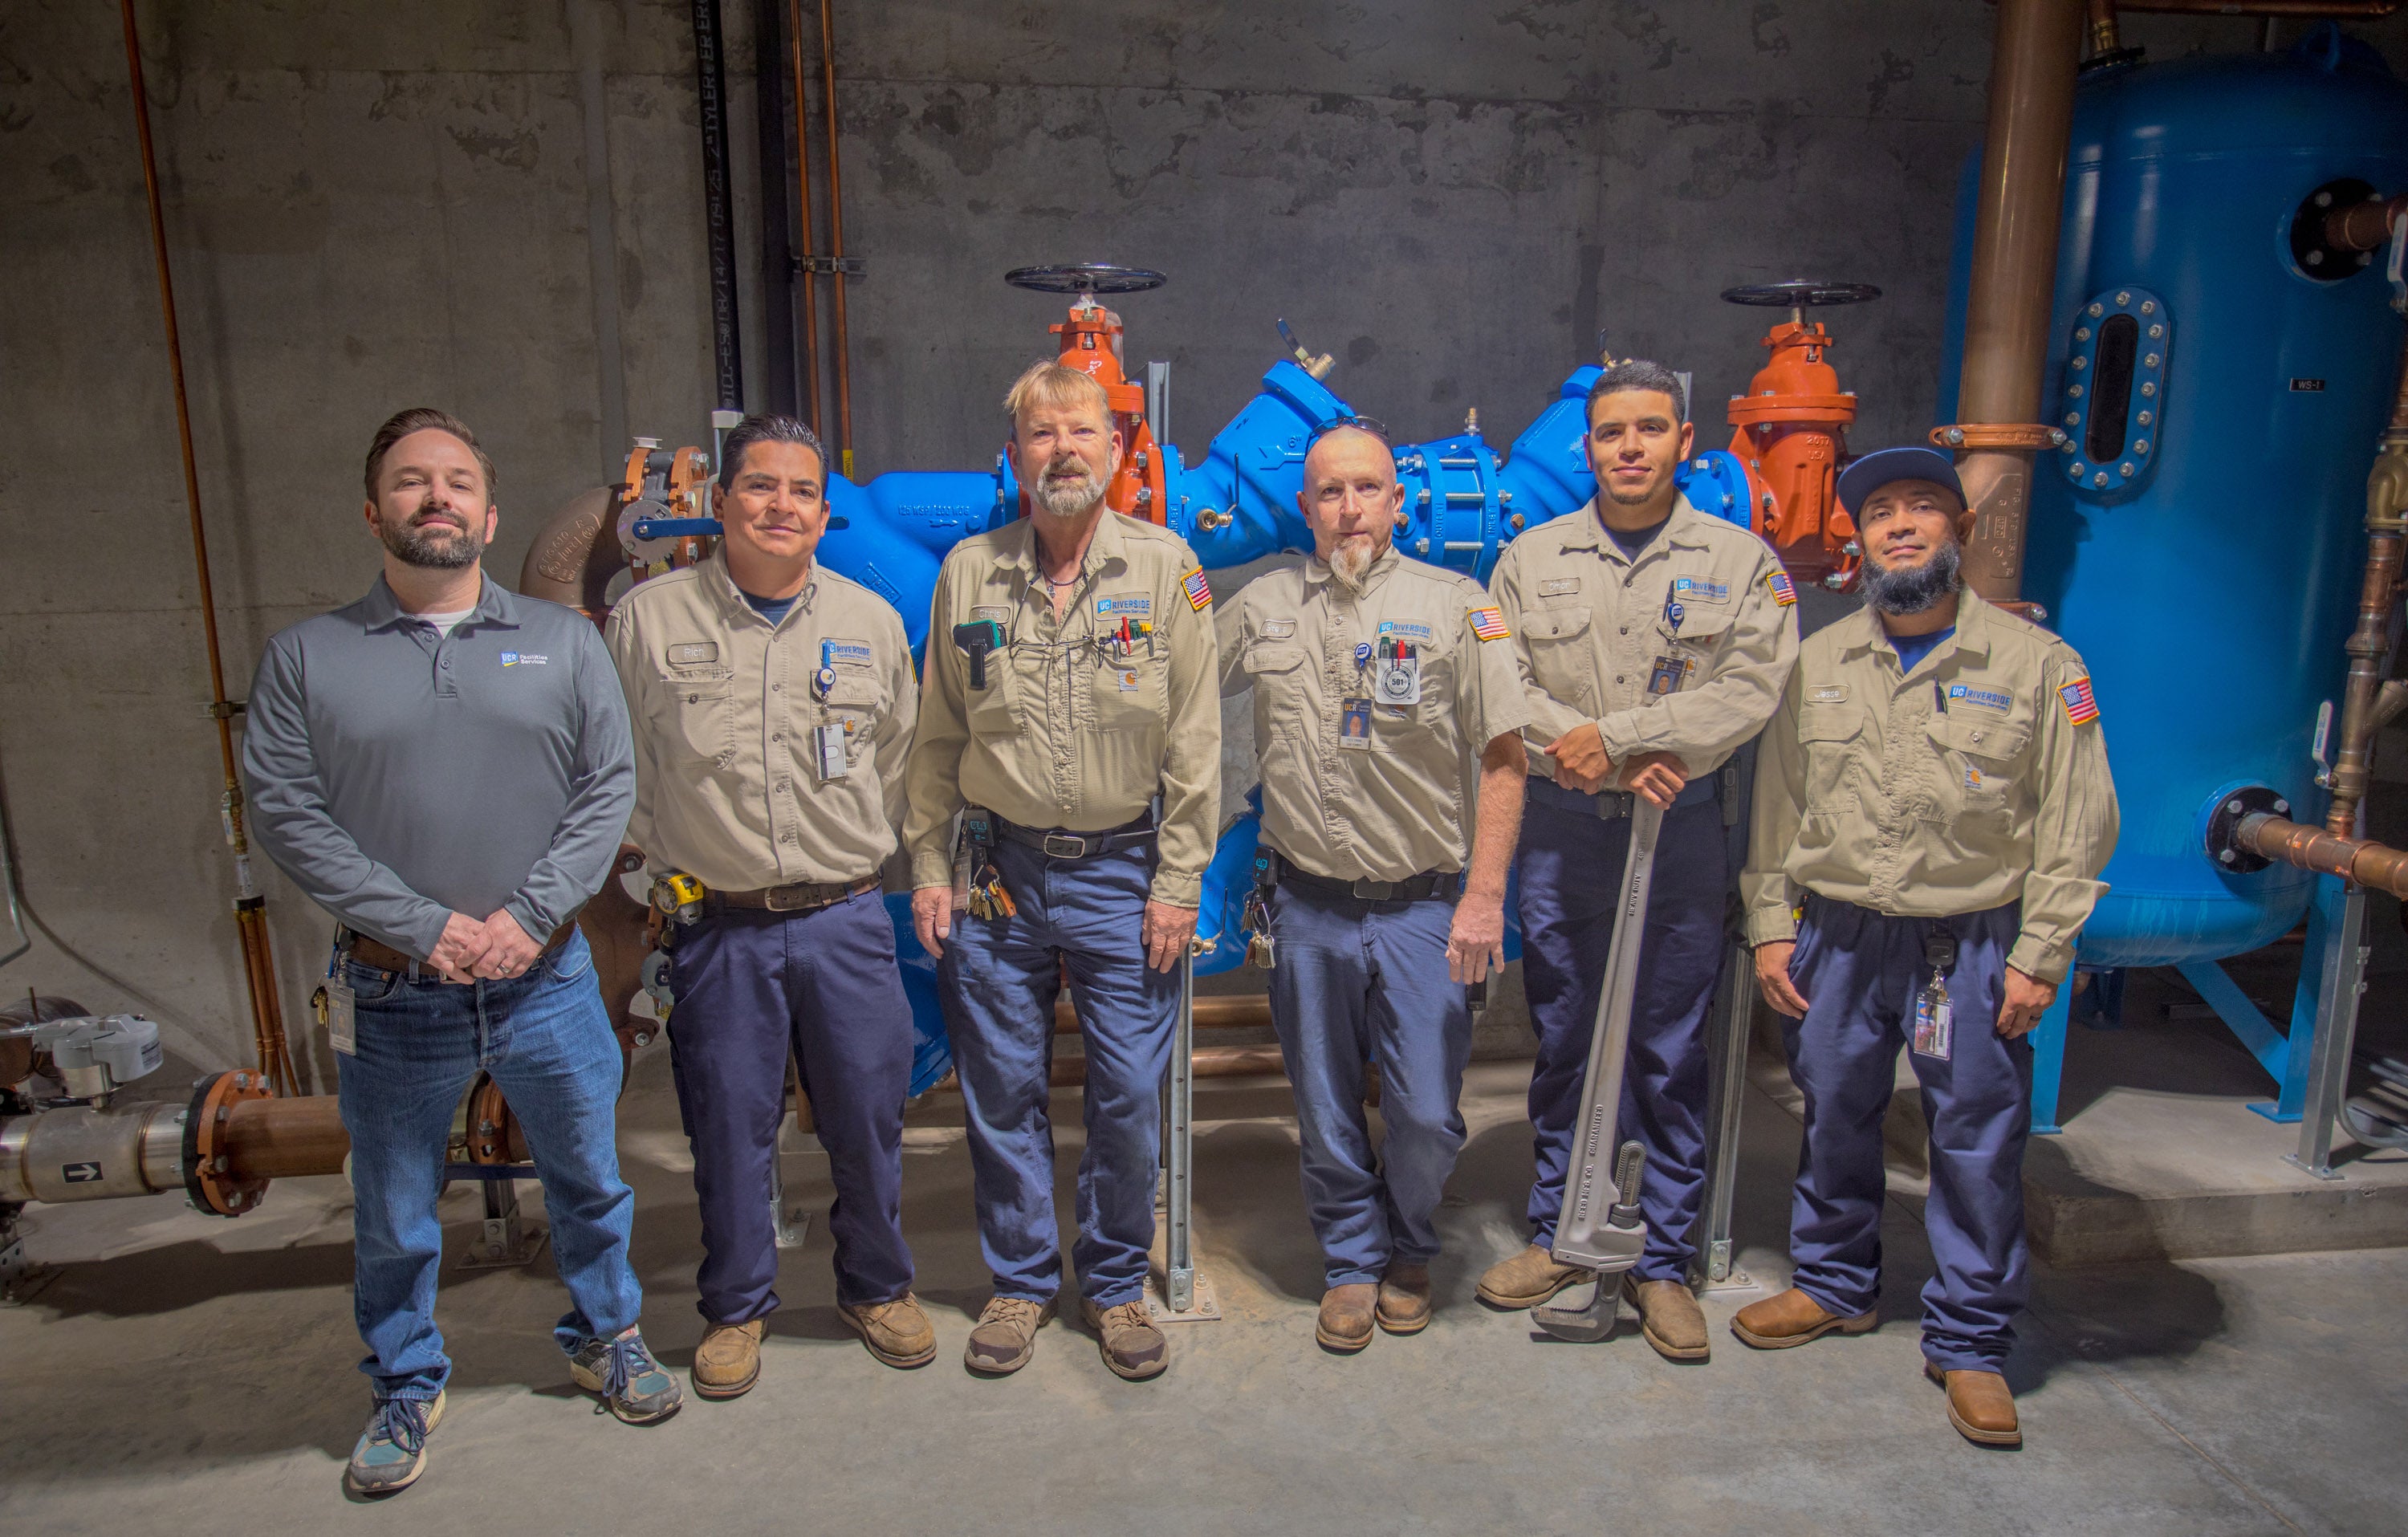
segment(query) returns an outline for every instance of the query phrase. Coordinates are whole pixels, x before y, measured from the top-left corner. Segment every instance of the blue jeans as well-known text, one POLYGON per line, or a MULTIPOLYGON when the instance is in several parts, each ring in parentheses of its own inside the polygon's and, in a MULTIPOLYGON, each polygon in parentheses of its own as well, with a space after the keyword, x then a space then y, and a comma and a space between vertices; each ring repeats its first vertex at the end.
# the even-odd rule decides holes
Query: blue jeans
POLYGON ((614 1335, 637 1322, 642 1297, 627 1257, 634 1201, 617 1169, 614 1108, 623 1077, 622 1055, 592 971, 593 956, 580 931, 518 979, 460 984, 351 963, 347 978, 356 996, 356 1056, 338 1058, 340 1109, 351 1138, 355 1235, 355 1313, 377 1397, 431 1400, 442 1389, 451 1367, 433 1313, 442 1247, 437 1208, 453 1112, 480 1069, 493 1076, 523 1128, 542 1184, 556 1264, 573 1304, 554 1330, 565 1352, 587 1337, 614 1335))
MULTIPOLYGON (((1705 1020, 1723 960, 1727 866, 1726 830, 1708 778, 1705 796, 1668 811, 1662 824, 1642 940, 1615 1141, 1640 1140, 1646 1152, 1641 1203, 1649 1232, 1635 1272, 1640 1280, 1683 1281, 1696 1254, 1696 1228, 1704 1189, 1705 1114, 1710 1087, 1705 1020)), ((1566 811, 1533 782, 1517 859, 1526 998, 1539 1043, 1528 1099, 1537 1169, 1526 1211, 1538 1248, 1550 1247, 1560 1211, 1622 875, 1628 854, 1631 820, 1566 811)))
POLYGON ((670 962, 676 1004, 668 1029, 681 1116, 693 1153, 706 1253, 698 1275, 698 1310, 712 1322, 743 1324, 779 1306, 770 1175, 785 1106, 786 1063, 796 1060, 837 1192, 829 1219, 838 1301, 859 1307, 898 1300, 912 1285, 912 1261, 899 1227, 901 1121, 914 1052, 911 1014, 896 964, 896 933, 881 896, 873 891, 805 913, 730 909, 681 931, 670 962))
POLYGON ((1940 920, 1887 916, 1858 906, 1809 896, 1789 974, 1811 1007, 1805 1020, 1783 1019, 1791 1072, 1805 1099, 1805 1117, 1790 1230, 1795 1285, 1828 1312, 1851 1317, 1872 1311, 1878 1300, 1882 1254, 1879 1225, 1885 1194, 1882 1128, 1918 993, 1929 984, 1923 940, 1935 922, 1953 932, 1958 951, 1944 983, 1954 1022, 1951 1056, 1943 1060, 1909 1052, 1928 1127, 1930 1185, 1925 1217, 1936 1271, 1924 1289, 1923 1351, 1942 1370, 1999 1371, 2014 1342, 2013 1320, 2028 1300, 2028 1279, 2021 1165, 2029 1128, 2033 1052, 2029 1039, 2003 1040, 1994 1029, 2002 998, 2005 959, 2021 928, 2017 903, 1940 920))
POLYGON ((1141 919, 1156 855, 1150 844, 1076 860, 1057 860, 1017 843, 1002 843, 993 859, 1018 908, 1015 916, 991 920, 958 913, 939 963, 942 1001, 964 1098, 982 1246, 998 1297, 1049 1300, 1061 1288, 1062 1264, 1054 1207, 1049 1088, 1055 1001, 1065 970, 1084 1035, 1086 1145, 1078 1172, 1076 1263, 1082 1296, 1104 1309, 1141 1297, 1153 1236, 1161 1124, 1160 1087, 1168 1064, 1178 998, 1178 978, 1145 966, 1141 919))
POLYGON ((1472 1033, 1465 985, 1449 978, 1446 953, 1455 904, 1442 898, 1374 902, 1281 887, 1270 905, 1276 963, 1269 976, 1273 1021, 1295 1093, 1300 1133, 1302 1182, 1311 1220, 1325 1255, 1326 1286, 1377 1282, 1389 1263, 1426 1263, 1440 1249, 1432 1217, 1466 1138, 1458 1101, 1472 1033), (1384 1139, 1375 1159, 1364 1109, 1367 1062, 1380 1067, 1384 1139))

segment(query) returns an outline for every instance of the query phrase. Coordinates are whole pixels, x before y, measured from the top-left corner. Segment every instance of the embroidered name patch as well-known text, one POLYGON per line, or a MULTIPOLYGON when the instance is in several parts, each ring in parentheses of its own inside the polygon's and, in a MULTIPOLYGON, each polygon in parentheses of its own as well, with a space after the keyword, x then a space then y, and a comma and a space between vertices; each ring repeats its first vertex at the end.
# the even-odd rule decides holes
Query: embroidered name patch
POLYGON ((1260 626, 1260 635, 1266 639, 1291 639, 1296 633, 1296 622, 1288 620, 1265 620, 1260 626))
POLYGON ((1978 688, 1962 683, 1954 683, 1947 686, 1946 697, 1951 701, 1962 701, 2004 712, 2012 710, 2013 700, 2011 694, 2000 691, 1978 688))
POLYGON ((1847 685, 1842 684, 1818 685, 1809 691, 1809 699, 1813 702, 1843 702, 1848 697, 1849 691, 1847 685))
POLYGON ((719 648, 715 642, 694 642, 670 645, 666 653, 668 662, 673 665, 691 665, 713 662, 718 658, 719 648))
POLYGON ((1545 580, 1541 582, 1539 590, 1541 596, 1555 596, 1575 595, 1581 590, 1581 580, 1578 576, 1545 580))
POLYGON ((1511 639, 1512 632, 1506 623, 1499 609, 1490 606, 1468 609, 1467 615, 1471 630, 1478 639, 1484 641, 1511 639))
POLYGON ((1675 597, 1699 600, 1715 603, 1728 602, 1729 591, 1727 583, 1686 576, 1675 578, 1672 585, 1675 597))
POLYGON ((1769 573, 1765 579, 1770 594, 1778 606, 1786 608, 1796 604, 1796 592, 1791 579, 1785 571, 1776 570, 1769 573))
POLYGON ((1433 639, 1433 631, 1430 625, 1412 622, 1381 621, 1376 630, 1381 634, 1395 634, 1426 642, 1433 639))
POLYGON ((2093 694, 2091 681, 2086 676, 2065 685, 2057 691, 2070 721, 2078 725, 2098 720, 2100 712, 2093 694))
POLYGON ((971 610, 973 621, 994 620, 999 622, 1008 622, 1012 616, 1011 610, 1006 606, 976 606, 971 610))
POLYGON ((1191 571, 1182 581, 1182 586, 1194 610, 1202 611, 1211 606, 1213 599, 1203 570, 1199 567, 1191 571))
POLYGON ((1100 615, 1123 615, 1134 617, 1149 617, 1151 613, 1151 596, 1143 595, 1118 595, 1110 596, 1099 596, 1096 603, 1096 610, 1100 615))

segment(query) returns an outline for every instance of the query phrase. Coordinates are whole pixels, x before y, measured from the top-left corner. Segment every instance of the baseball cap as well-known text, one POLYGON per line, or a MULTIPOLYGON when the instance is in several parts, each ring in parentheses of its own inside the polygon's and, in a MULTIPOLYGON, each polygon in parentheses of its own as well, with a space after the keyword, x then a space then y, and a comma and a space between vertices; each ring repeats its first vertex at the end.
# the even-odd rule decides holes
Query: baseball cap
POLYGON ((1887 484, 1903 480, 1924 480, 1942 485, 1954 493, 1962 508, 1967 500, 1952 459, 1946 454, 1928 447, 1900 447, 1877 451, 1854 461, 1839 476, 1837 489, 1840 501, 1852 516, 1875 491, 1887 484))

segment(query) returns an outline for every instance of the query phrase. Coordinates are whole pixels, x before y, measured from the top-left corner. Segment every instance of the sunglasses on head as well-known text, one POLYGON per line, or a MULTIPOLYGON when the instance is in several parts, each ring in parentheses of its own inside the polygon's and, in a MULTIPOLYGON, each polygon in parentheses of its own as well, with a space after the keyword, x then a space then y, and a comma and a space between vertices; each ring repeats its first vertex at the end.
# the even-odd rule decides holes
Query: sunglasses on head
POLYGON ((1366 432, 1380 439, 1385 447, 1391 443, 1389 432, 1384 424, 1376 419, 1358 415, 1344 415, 1332 418, 1315 427, 1311 440, 1316 442, 1330 432, 1343 428, 1353 428, 1366 432))

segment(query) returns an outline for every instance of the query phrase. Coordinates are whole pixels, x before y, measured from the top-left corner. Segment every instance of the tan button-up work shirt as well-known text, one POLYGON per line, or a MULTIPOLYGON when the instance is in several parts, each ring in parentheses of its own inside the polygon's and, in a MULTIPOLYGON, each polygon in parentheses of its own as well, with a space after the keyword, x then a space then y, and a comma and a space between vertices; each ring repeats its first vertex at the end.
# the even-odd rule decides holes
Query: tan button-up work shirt
POLYGON ((896 847, 906 750, 918 709, 906 632, 894 608, 865 587, 822 566, 777 626, 749 606, 716 552, 702 564, 638 582, 614 608, 605 633, 633 718, 638 790, 628 833, 656 871, 678 869, 721 890, 752 890, 798 883, 850 883, 875 874, 896 847), (845 727, 843 776, 823 781, 813 750, 814 727, 845 727), (824 666, 834 677, 823 687, 814 677, 824 666))
POLYGON ((1037 554, 1031 519, 964 540, 946 555, 935 587, 924 666, 925 694, 909 770, 910 810, 903 835, 918 887, 952 883, 954 818, 966 804, 977 804, 1024 826, 1093 833, 1138 820, 1158 794, 1162 802, 1154 900, 1195 908, 1218 834, 1220 712, 1211 683, 1214 650, 1210 594, 1184 541, 1159 526, 1108 512, 1086 551, 1075 597, 1057 622, 1037 554), (1006 653, 988 657, 986 688, 970 688, 968 654, 953 640, 955 626, 991 618, 1010 638, 1006 653), (1125 651, 1117 641, 1125 621, 1131 638, 1125 651))
POLYGON ((1398 881, 1426 871, 1459 871, 1468 860, 1481 755, 1491 740, 1521 731, 1530 718, 1506 630, 1484 589, 1463 576, 1399 555, 1391 547, 1369 569, 1361 595, 1350 593, 1320 560, 1262 575, 1245 588, 1222 654, 1222 692, 1232 695, 1251 686, 1263 801, 1262 836, 1284 857, 1312 873, 1333 879, 1398 881), (1396 705, 1380 703, 1383 641, 1413 648, 1419 702, 1396 705), (1353 733, 1347 719, 1349 702, 1356 704, 1353 733))
POLYGON ((2086 668, 2078 654, 2055 637, 1966 593, 1961 595, 1956 633, 1904 674, 1894 646, 1870 609, 1809 637, 1758 760, 1750 860, 1742 883, 1752 944, 1794 937, 1793 909, 1805 890, 1899 916, 1951 916, 2021 901, 2021 930, 2007 963, 2042 981, 2060 982, 2071 963, 2078 933, 2106 886, 2097 879, 2116 842, 2119 811, 2086 668))
POLYGON ((1711 773, 1771 718, 1797 656, 1798 629, 1787 580, 1770 548, 1746 529, 1699 512, 1682 497, 1663 528, 1634 560, 1603 529, 1594 504, 1525 532, 1504 550, 1489 586, 1512 629, 1532 719, 1526 734, 1532 773, 1553 778, 1555 762, 1538 750, 1582 724, 1596 722, 1607 754, 1617 766, 1639 752, 1670 751, 1681 756, 1692 780, 1711 773))

